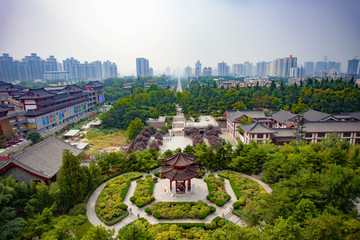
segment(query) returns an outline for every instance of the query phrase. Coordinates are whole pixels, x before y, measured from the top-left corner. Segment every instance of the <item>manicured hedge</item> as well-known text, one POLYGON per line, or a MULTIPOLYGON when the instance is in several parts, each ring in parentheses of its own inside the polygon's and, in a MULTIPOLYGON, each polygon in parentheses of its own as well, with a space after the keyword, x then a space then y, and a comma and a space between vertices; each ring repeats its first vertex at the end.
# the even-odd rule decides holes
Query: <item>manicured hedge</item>
POLYGON ((218 206, 222 206, 228 201, 232 198, 231 197, 230 195, 226 193, 224 185, 224 179, 220 178, 216 178, 213 174, 210 174, 209 177, 205 178, 205 181, 207 185, 209 192, 209 193, 206 197, 208 200, 214 203, 218 206))
POLYGON ((229 179, 230 184, 238 200, 238 201, 233 204, 234 209, 241 209, 247 204, 245 203, 251 200, 252 201, 256 201, 261 195, 265 195, 267 194, 265 190, 256 182, 237 173, 234 173, 230 171, 224 171, 218 174, 218 175, 223 177, 229 179))
POLYGON ((235 194, 238 199, 233 205, 233 213, 237 216, 245 221, 250 217, 245 215, 243 210, 246 206, 246 204, 253 201, 257 201, 261 196, 267 194, 265 190, 256 182, 248 178, 243 176, 240 174, 229 171, 224 171, 220 173, 219 172, 219 176, 229 179, 230 184, 235 194))
POLYGON ((98 216, 104 223, 108 225, 112 225, 121 220, 128 215, 127 209, 127 205, 122 202, 126 195, 131 182, 133 180, 141 177, 143 174, 135 172, 131 172, 115 178, 107 183, 105 187, 99 196, 96 202, 95 207, 96 212, 98 216))
POLYGON ((155 182, 151 175, 147 175, 145 179, 140 179, 136 180, 137 184, 134 194, 135 195, 130 198, 130 201, 136 204, 136 206, 140 208, 155 200, 155 196, 152 196, 153 191, 155 182))
POLYGON ((186 218, 195 219, 203 219, 215 210, 211 208, 205 203, 200 200, 196 202, 159 202, 155 203, 150 207, 145 209, 145 212, 149 213, 153 216, 158 219, 188 219, 186 218))

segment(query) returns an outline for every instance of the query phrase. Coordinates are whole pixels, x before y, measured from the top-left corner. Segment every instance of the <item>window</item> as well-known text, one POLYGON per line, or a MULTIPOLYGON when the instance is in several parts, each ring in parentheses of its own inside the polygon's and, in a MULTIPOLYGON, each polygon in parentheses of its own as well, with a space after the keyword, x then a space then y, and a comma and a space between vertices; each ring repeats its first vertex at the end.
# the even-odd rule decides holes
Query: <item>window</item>
POLYGON ((263 138, 263 134, 257 134, 257 138, 263 138))
POLYGON ((360 137, 360 132, 358 132, 357 134, 356 132, 356 137, 360 137))
POLYGON ((325 133, 319 133, 316 135, 320 138, 325 137, 325 133))
POLYGON ((343 133, 343 137, 351 137, 351 133, 343 133))
POLYGON ((312 133, 306 133, 305 136, 307 138, 311 138, 312 137, 312 133))

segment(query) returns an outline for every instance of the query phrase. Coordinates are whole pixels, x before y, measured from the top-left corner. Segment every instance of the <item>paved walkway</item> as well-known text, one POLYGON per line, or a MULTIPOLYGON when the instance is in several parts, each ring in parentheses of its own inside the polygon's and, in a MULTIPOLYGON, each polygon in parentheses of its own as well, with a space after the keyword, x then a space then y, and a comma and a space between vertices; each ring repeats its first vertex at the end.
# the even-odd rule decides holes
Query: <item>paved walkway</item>
MULTIPOLYGON (((201 200, 205 202, 210 206, 216 206, 216 211, 205 218, 201 220, 197 219, 187 219, 161 220, 157 219, 152 216, 145 213, 144 208, 151 205, 155 202, 160 201, 157 199, 153 202, 142 208, 139 208, 129 200, 131 196, 133 196, 136 186, 136 180, 132 181, 127 194, 123 202, 128 205, 128 209, 130 212, 129 216, 128 216, 119 222, 111 226, 104 225, 97 216, 95 210, 95 204, 97 199, 107 182, 102 184, 94 191, 87 204, 87 216, 91 224, 95 226, 101 225, 109 229, 115 229, 116 233, 123 227, 134 221, 139 217, 144 217, 150 224, 165 223, 210 223, 212 219, 218 216, 227 219, 240 226, 245 226, 244 222, 236 216, 232 214, 232 204, 237 200, 235 195, 228 180, 225 178, 224 184, 226 192, 231 196, 231 199, 222 207, 217 206, 205 198, 208 193, 206 184, 201 184, 204 183, 203 179, 193 179, 191 183, 195 185, 195 189, 187 196, 191 195, 190 199, 183 198, 179 196, 178 198, 171 197, 170 192, 160 197, 161 191, 164 192, 164 184, 169 181, 167 179, 161 180, 159 178, 159 182, 155 184, 154 193, 154 197, 170 201, 192 201, 201 200), (196 190, 200 191, 197 198, 194 194, 196 190)), ((269 186, 257 179, 247 175, 241 174, 259 183, 270 194, 272 190, 269 186)), ((150 172, 152 176, 154 172, 162 170, 161 168, 157 168, 150 172)), ((143 179, 146 175, 148 174, 144 174, 143 179)), ((217 173, 215 173, 217 177, 217 173)))

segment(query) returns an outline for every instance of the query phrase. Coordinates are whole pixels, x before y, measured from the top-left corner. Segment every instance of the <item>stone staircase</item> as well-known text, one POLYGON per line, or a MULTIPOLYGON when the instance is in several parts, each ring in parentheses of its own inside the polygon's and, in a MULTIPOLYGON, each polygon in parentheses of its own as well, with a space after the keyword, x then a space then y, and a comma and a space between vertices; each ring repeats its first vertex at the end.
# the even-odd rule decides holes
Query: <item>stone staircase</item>
POLYGON ((134 214, 129 214, 127 217, 122 220, 121 221, 119 225, 121 229, 122 228, 131 223, 137 220, 137 216, 133 215, 134 214))

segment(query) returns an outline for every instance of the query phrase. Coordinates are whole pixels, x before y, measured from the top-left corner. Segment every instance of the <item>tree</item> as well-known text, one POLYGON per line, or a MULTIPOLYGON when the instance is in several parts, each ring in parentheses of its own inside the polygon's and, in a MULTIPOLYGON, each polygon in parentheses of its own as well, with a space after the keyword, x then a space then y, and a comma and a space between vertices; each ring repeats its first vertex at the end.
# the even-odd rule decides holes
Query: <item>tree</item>
POLYGON ((101 168, 93 161, 92 160, 89 166, 89 170, 91 178, 91 183, 96 184, 101 181, 101 168))
POLYGON ((127 136, 130 140, 134 140, 137 135, 145 128, 143 123, 141 119, 139 118, 135 118, 135 120, 131 121, 127 130, 127 136))
POLYGON ((40 133, 36 131, 29 131, 27 135, 27 139, 32 141, 33 144, 38 143, 36 142, 40 141, 41 137, 40 133))
POLYGON ((129 227, 122 231, 120 231, 118 236, 119 240, 137 240, 139 239, 144 240, 148 240, 153 239, 153 236, 149 233, 144 225, 141 221, 136 221, 135 223, 129 226, 129 227))
POLYGON ((302 113, 299 113, 297 116, 295 123, 295 127, 296 131, 295 134, 297 146, 297 149, 299 149, 299 145, 300 143, 303 139, 304 138, 303 131, 305 127, 304 126, 304 119, 302 113))
POLYGON ((106 229, 105 227, 101 226, 94 226, 96 227, 91 227, 88 231, 82 238, 82 240, 99 240, 97 239, 106 240, 110 240, 114 239, 111 237, 114 235, 115 231, 114 229, 106 229))
POLYGON ((291 110, 291 112, 296 114, 298 113, 307 111, 310 108, 302 101, 304 100, 300 97, 299 96, 298 102, 293 104, 291 110))
POLYGON ((334 216, 325 211, 324 213, 317 218, 311 219, 308 223, 305 233, 308 237, 310 239, 328 240, 337 239, 344 239, 344 236, 342 232, 344 229, 343 223, 340 216, 334 216))
POLYGON ((62 165, 59 171, 59 175, 57 183, 58 183, 61 192, 60 201, 61 205, 59 204, 63 210, 68 210, 73 207, 76 203, 80 202, 86 193, 88 189, 88 180, 86 172, 84 168, 80 166, 81 161, 79 157, 73 155, 69 150, 65 149, 63 155, 62 165))
POLYGON ((242 101, 238 101, 234 103, 233 106, 233 110, 246 110, 247 108, 246 104, 242 101))

